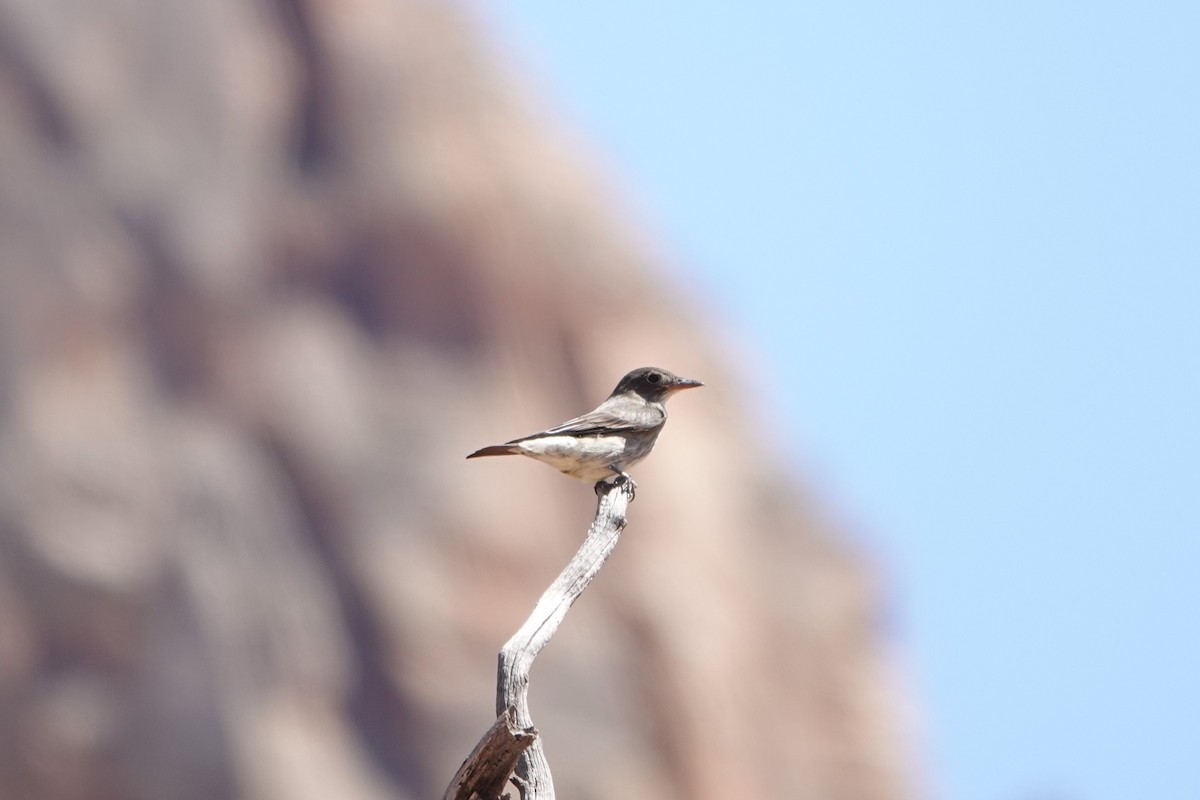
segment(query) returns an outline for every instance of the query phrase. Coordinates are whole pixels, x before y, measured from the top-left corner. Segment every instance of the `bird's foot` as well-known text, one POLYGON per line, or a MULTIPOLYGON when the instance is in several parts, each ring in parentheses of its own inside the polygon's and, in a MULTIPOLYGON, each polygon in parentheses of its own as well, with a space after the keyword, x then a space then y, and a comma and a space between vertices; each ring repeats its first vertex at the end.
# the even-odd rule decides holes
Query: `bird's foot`
POLYGON ((625 486, 629 488, 631 499, 636 494, 637 484, 629 474, 618 468, 612 467, 613 471, 617 473, 611 482, 607 481, 598 481, 595 485, 595 491, 598 496, 612 488, 616 487, 625 486))
POLYGON ((637 484, 631 476, 619 467, 613 466, 612 469, 617 473, 617 477, 613 481, 614 485, 626 485, 629 487, 631 496, 636 492, 637 484))

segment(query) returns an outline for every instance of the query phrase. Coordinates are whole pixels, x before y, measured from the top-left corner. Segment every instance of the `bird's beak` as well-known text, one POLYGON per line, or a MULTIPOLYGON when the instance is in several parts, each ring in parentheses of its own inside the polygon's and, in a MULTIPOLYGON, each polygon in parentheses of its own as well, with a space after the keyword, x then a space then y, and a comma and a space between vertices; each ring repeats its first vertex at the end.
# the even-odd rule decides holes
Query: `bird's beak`
POLYGON ((681 378, 677 380, 671 388, 674 391, 704 386, 703 382, 698 380, 681 378))

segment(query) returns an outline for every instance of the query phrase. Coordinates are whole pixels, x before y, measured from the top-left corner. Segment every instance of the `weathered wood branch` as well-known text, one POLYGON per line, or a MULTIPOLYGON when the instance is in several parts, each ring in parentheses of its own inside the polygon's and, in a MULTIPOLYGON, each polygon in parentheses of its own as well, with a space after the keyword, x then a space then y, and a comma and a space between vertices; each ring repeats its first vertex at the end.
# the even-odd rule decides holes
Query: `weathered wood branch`
POLYGON ((444 796, 444 800, 470 800, 474 798, 489 800, 500 798, 521 756, 537 737, 537 732, 533 728, 523 729, 516 724, 513 713, 507 710, 498 716, 497 720, 484 735, 453 778, 444 796))
POLYGON ((596 516, 580 549, 538 601, 531 615, 499 652, 496 707, 498 718, 460 769, 443 800, 469 800, 473 796, 486 800, 498 800, 510 776, 517 785, 523 800, 554 800, 554 791, 549 766, 532 721, 528 705, 529 674, 535 657, 554 635, 570 607, 589 585, 613 551, 626 524, 626 511, 634 496, 633 486, 625 481, 597 485, 598 503, 596 516), (514 763, 507 761, 511 753, 509 748, 516 749, 514 763))

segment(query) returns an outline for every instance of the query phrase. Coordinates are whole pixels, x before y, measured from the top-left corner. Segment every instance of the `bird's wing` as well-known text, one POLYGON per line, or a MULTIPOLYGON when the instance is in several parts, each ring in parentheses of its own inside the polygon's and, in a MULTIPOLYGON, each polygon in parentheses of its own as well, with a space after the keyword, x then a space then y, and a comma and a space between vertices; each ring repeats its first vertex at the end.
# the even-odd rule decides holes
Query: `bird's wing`
POLYGON ((650 409, 634 414, 615 414, 601 407, 593 411, 544 431, 514 440, 510 443, 537 438, 562 435, 581 436, 643 432, 652 430, 661 425, 665 417, 663 413, 650 409))

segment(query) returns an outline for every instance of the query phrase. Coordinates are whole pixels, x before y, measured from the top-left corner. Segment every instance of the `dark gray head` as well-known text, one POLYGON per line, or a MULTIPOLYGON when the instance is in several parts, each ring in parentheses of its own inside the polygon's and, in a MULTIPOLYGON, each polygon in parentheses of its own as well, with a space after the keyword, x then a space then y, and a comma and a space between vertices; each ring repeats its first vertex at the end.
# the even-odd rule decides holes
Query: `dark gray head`
POLYGON ((702 382, 690 379, 682 378, 664 369, 652 367, 643 367, 631 371, 620 380, 612 395, 616 395, 633 391, 650 402, 660 402, 676 391, 689 388, 703 386, 702 382))

